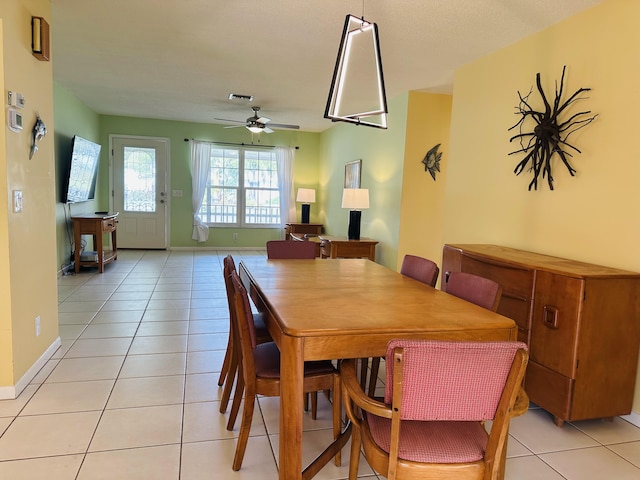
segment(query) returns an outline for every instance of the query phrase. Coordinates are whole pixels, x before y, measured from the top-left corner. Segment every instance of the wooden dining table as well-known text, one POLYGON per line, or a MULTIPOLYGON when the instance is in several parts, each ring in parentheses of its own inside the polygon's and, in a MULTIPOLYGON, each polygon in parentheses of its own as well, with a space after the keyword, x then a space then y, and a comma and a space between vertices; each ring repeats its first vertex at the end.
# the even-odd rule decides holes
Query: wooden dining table
POLYGON ((387 342, 394 338, 482 341, 497 340, 516 340, 517 330, 514 321, 421 283, 367 259, 295 260, 287 259, 240 265, 240 275, 257 308, 266 313, 267 328, 280 350, 281 359, 280 439, 279 444, 279 479, 284 480, 306 479, 312 477, 331 456, 320 456, 302 472, 303 368, 304 361, 385 356, 387 342))

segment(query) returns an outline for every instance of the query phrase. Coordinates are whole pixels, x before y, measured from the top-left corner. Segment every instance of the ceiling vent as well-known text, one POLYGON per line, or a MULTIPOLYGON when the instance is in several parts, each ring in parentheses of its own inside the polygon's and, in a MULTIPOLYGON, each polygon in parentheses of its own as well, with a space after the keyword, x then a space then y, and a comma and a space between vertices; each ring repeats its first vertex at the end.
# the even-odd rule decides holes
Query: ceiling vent
POLYGON ((231 100, 235 100, 251 102, 253 100, 253 96, 251 95, 247 95, 230 93, 228 99, 231 100))

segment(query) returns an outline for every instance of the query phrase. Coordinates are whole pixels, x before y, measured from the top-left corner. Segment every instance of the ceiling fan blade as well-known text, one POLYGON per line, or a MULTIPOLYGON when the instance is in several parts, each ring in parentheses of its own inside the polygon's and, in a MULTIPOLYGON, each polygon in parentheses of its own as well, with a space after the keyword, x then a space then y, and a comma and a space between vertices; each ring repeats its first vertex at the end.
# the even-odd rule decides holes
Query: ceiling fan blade
POLYGON ((229 125, 222 127, 225 128, 238 128, 245 127, 244 123, 239 125, 229 125))
POLYGON ((298 129, 301 128, 297 125, 283 124, 271 123, 270 126, 271 127, 289 129, 298 129))
POLYGON ((269 133, 273 133, 274 130, 266 126, 262 129, 264 131, 262 132, 269 133))
POLYGON ((266 124, 267 123, 271 122, 271 119, 266 117, 261 117, 254 120, 258 123, 266 124))
POLYGON ((214 118, 215 120, 222 121, 228 123, 236 123, 244 125, 247 122, 245 121, 240 121, 228 119, 218 118, 214 118))

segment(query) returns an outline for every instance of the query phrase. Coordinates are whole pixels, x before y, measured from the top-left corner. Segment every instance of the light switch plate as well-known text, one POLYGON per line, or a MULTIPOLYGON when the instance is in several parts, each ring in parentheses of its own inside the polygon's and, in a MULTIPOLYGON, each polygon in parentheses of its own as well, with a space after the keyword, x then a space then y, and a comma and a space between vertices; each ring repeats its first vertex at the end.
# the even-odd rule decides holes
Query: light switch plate
POLYGON ((23 204, 23 194, 21 190, 14 190, 13 193, 13 211, 14 213, 18 213, 22 212, 23 204))

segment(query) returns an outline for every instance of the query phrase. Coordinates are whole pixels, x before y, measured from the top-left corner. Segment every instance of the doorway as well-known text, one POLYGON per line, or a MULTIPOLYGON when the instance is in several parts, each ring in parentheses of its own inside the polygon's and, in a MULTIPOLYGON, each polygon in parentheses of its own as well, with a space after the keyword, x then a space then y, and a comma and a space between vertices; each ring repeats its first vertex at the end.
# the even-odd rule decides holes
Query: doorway
POLYGON ((110 144, 112 156, 110 181, 111 199, 111 211, 119 212, 117 230, 118 248, 166 249, 168 245, 168 180, 167 176, 169 161, 169 139, 164 138, 110 135, 110 144))

